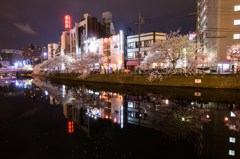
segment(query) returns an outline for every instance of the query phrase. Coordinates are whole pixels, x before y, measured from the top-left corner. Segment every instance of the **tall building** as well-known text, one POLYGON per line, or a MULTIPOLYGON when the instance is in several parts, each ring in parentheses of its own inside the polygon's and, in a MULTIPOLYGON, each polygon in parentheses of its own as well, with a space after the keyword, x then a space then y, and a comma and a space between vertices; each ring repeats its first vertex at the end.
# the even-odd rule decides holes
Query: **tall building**
POLYGON ((60 45, 55 43, 51 43, 49 44, 48 45, 48 59, 58 56, 57 51, 58 53, 59 46, 60 45))
POLYGON ((233 62, 226 58, 227 46, 231 46, 240 40, 240 0, 198 0, 198 24, 197 28, 199 33, 200 33, 198 37, 198 41, 204 43, 204 49, 205 53, 211 56, 211 61, 208 66, 214 70, 222 72, 228 72, 233 65, 238 63, 238 61, 233 62))
MULTIPOLYGON (((136 66, 140 65, 139 64, 138 57, 139 59, 139 35, 131 35, 127 37, 127 61, 126 66, 132 71, 134 71, 136 66)), ((142 60, 149 55, 150 51, 150 45, 157 41, 162 40, 166 40, 166 34, 164 33, 151 32, 147 33, 142 33, 140 36, 140 61, 144 61, 142 60)))
POLYGON ((112 21, 112 14, 109 12, 104 12, 102 16, 103 16, 103 22, 98 22, 97 18, 93 17, 89 14, 88 13, 84 14, 82 19, 80 23, 75 23, 73 29, 70 29, 66 28, 66 31, 63 32, 61 38, 61 54, 70 54, 74 57, 78 56, 78 55, 86 53, 85 51, 84 53, 84 48, 85 44, 84 41, 90 38, 94 38, 97 39, 105 37, 109 37, 116 34, 115 33, 114 27, 112 21))
POLYGON ((28 61, 33 65, 35 65, 39 63, 43 62, 43 61, 48 59, 48 48, 45 46, 39 46, 31 44, 28 45, 30 46, 22 47, 23 60, 28 61))
POLYGON ((1 61, 7 61, 9 62, 11 66, 15 66, 16 63, 22 61, 22 51, 18 50, 10 49, 2 49, 1 52, 1 59, 2 57, 1 61))

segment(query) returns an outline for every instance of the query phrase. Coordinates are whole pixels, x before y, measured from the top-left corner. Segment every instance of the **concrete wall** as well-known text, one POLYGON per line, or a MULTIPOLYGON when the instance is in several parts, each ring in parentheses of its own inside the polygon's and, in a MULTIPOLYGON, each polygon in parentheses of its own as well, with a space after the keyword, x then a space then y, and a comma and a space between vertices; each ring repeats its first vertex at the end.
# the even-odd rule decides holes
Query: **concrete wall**
MULTIPOLYGON (((170 76, 164 80, 162 81, 147 82, 147 78, 150 76, 146 74, 93 74, 89 77, 84 80, 79 79, 77 78, 78 76, 74 74, 61 74, 60 73, 53 75, 49 75, 48 77, 59 79, 72 80, 87 82, 113 83, 125 84, 138 85, 161 86, 176 87, 181 87, 202 88, 215 88, 236 89, 240 89, 240 75, 236 74, 227 74, 223 75, 219 74, 213 74, 203 75, 191 76, 187 77, 180 75, 176 75, 170 76), (200 79, 200 80, 197 81, 202 83, 195 83, 196 79, 200 79)), ((44 72, 41 76, 45 76, 44 72)))

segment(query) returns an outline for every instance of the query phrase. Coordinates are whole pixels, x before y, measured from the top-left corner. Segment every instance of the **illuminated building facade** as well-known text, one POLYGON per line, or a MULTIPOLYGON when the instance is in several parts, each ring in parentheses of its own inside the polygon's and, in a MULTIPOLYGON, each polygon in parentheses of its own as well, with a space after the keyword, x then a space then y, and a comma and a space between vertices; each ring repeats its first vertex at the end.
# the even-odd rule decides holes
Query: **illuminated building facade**
MULTIPOLYGON (((104 37, 110 37, 111 35, 115 35, 115 32, 114 27, 112 21, 112 14, 109 12, 104 12, 102 16, 103 16, 103 22, 98 22, 96 17, 92 17, 91 15, 87 13, 83 15, 81 22, 75 24, 72 29, 68 28, 65 29, 67 30, 63 32, 61 38, 61 54, 69 54, 73 56, 75 58, 84 54, 85 53, 89 53, 84 50, 85 45, 84 41, 88 40, 90 38, 94 38, 98 39, 104 37)), ((66 26, 66 21, 65 24, 66 26)))
POLYGON ((122 33, 124 32, 120 31, 119 34, 111 36, 108 38, 100 38, 100 39, 84 41, 86 47, 83 49, 87 49, 90 52, 100 53, 105 55, 105 57, 103 60, 104 65, 103 66, 101 72, 105 73, 114 71, 122 69, 124 69, 125 64, 126 60, 126 54, 127 50, 125 46, 126 46, 126 36, 122 33))
POLYGON ((30 46, 22 47, 22 52, 23 60, 28 61, 34 66, 48 59, 48 48, 45 46, 39 46, 31 44, 28 45, 30 46))
MULTIPOLYGON (((198 41, 204 44, 204 50, 206 54, 210 55, 212 59, 208 66, 213 70, 221 72, 229 72, 231 67, 235 63, 232 63, 226 58, 227 46, 231 46, 240 40, 240 5, 239 0, 198 0, 199 13, 198 16, 198 30, 199 32, 198 37, 198 41)), ((238 61, 237 59, 235 65, 237 65, 238 61)))
MULTIPOLYGON (((129 35, 131 36, 127 36, 127 59, 126 66, 132 71, 134 71, 136 66, 140 65, 139 64, 138 57, 139 59, 139 35, 129 35)), ((149 55, 150 51, 150 44, 152 44, 157 41, 162 40, 166 40, 166 34, 164 33, 150 32, 148 33, 142 33, 140 36, 140 61, 144 61, 142 60, 149 55)))

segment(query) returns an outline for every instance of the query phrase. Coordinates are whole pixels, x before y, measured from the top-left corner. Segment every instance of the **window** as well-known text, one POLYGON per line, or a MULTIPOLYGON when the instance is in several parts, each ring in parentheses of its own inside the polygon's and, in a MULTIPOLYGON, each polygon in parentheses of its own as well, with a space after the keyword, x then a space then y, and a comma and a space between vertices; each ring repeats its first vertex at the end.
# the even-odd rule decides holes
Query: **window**
POLYGON ((229 150, 229 155, 234 156, 235 156, 235 151, 233 150, 229 150))
POLYGON ((236 39, 240 39, 240 34, 234 34, 234 37, 232 38, 236 39))
POLYGON ((234 143, 236 142, 236 138, 232 137, 229 137, 229 142, 234 143))
POLYGON ((235 6, 234 11, 240 11, 240 5, 236 5, 238 6, 235 6))
MULTIPOLYGON (((135 52, 135 58, 139 58, 139 52, 135 52)), ((141 58, 141 54, 140 52, 140 56, 141 58)))
POLYGON ((134 47, 134 43, 128 43, 128 49, 133 49, 134 47))
MULTIPOLYGON (((139 42, 136 42, 136 47, 134 48, 139 48, 139 42)), ((142 42, 140 42, 140 47, 142 47, 142 42)))
POLYGON ((128 53, 128 58, 133 58, 133 53, 128 53))
POLYGON ((240 20, 234 20, 234 25, 240 25, 240 20))
POLYGON ((133 108, 133 102, 128 102, 128 106, 129 108, 133 108))
POLYGON ((144 41, 144 47, 150 47, 151 41, 152 40, 148 40, 144 41))

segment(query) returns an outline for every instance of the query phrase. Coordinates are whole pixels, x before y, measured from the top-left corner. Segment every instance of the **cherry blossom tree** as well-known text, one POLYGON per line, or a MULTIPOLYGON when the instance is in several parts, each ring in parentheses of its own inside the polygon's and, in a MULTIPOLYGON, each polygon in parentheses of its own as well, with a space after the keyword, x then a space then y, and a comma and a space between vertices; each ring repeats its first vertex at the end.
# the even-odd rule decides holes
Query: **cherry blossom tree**
POLYGON ((225 117, 224 119, 225 125, 229 128, 227 129, 232 130, 238 132, 240 131, 240 111, 238 110, 233 110, 232 113, 236 116, 234 117, 230 117, 232 118, 225 117))
POLYGON ((166 35, 166 41, 158 41, 151 45, 151 52, 144 60, 141 65, 144 70, 148 70, 152 69, 154 65, 159 67, 155 70, 150 72, 150 76, 147 80, 152 81, 159 79, 161 80, 165 78, 170 75, 175 74, 195 75, 199 72, 206 63, 209 62, 210 58, 208 55, 205 55, 201 44, 197 44, 194 40, 189 40, 189 35, 183 35, 179 34, 180 29, 175 32, 171 32, 166 35))
POLYGON ((88 53, 84 55, 82 60, 79 59, 74 62, 74 68, 75 68, 74 70, 80 73, 82 73, 82 75, 78 77, 81 79, 84 79, 88 77, 89 77, 89 76, 94 69, 96 69, 97 65, 98 65, 99 68, 102 64, 102 63, 101 59, 105 57, 105 55, 104 54, 94 53, 88 53))

